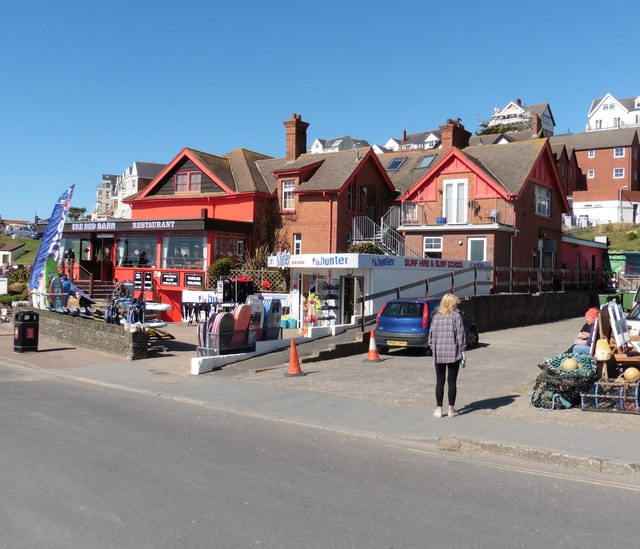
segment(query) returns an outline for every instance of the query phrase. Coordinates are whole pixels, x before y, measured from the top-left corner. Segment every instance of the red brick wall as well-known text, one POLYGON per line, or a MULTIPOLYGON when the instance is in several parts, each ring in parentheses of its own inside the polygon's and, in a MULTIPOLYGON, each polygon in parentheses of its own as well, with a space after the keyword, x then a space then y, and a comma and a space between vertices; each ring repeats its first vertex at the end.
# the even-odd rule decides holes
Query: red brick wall
MULTIPOLYGON (((374 162, 371 158, 360 169, 351 183, 355 197, 358 189, 366 187, 367 193, 362 195, 362 211, 353 211, 348 208, 348 194, 345 189, 340 195, 336 192, 311 194, 295 194, 296 209, 294 214, 281 213, 282 223, 278 235, 279 240, 286 242, 292 251, 293 233, 300 233, 302 238, 302 253, 335 253, 346 252, 353 229, 353 217, 366 215, 368 204, 375 204, 374 222, 379 224, 381 215, 386 211, 386 203, 390 198, 390 190, 374 162)), ((304 184, 295 188, 304 189, 304 184)), ((277 194, 280 201, 280 186, 277 194)))
POLYGON ((638 148, 637 143, 632 147, 624 147, 624 158, 614 158, 614 148, 594 149, 594 157, 589 159, 588 150, 576 151, 577 161, 585 178, 586 190, 591 191, 608 191, 613 199, 617 199, 618 189, 626 185, 629 190, 640 190, 640 183, 637 179, 633 179, 635 170, 636 174, 640 163, 638 159, 638 148), (624 168, 624 178, 614 178, 613 174, 614 168, 624 168), (589 170, 594 170, 594 178, 587 177, 589 170))

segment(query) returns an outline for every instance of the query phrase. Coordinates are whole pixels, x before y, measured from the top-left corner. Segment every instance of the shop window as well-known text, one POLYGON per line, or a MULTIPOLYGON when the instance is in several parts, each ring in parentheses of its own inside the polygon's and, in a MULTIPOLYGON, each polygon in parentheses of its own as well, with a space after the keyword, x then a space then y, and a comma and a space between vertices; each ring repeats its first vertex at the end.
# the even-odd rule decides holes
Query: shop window
POLYGON ((156 236, 151 236, 129 235, 124 234, 119 237, 117 247, 117 265, 120 267, 138 267, 155 268, 157 264, 156 243, 156 236))
POLYGON ((206 261, 206 237, 198 235, 183 235, 177 234, 175 235, 165 236, 162 241, 162 268, 179 268, 204 270, 206 261))
POLYGON ((239 253, 240 250, 244 255, 244 251, 246 248, 246 235, 227 233, 216 233, 214 249, 214 258, 227 257, 243 257, 239 253))
POLYGON ((76 260, 81 257, 81 238, 63 238, 61 242, 60 258, 68 257, 72 251, 72 257, 76 260))

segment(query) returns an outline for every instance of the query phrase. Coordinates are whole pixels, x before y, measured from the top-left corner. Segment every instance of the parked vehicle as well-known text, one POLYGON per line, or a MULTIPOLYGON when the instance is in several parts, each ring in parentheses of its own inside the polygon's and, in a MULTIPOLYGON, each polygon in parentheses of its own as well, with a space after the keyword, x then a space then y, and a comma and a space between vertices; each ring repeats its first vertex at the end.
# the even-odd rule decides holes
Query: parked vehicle
POLYGON ((5 229, 5 234, 10 235, 14 237, 34 238, 33 234, 37 234, 31 227, 27 226, 19 226, 7 225, 5 229))
MULTIPOLYGON (((375 328, 375 342, 380 353, 384 354, 388 352, 390 348, 422 348, 426 354, 432 354, 428 345, 428 335, 431 322, 440 304, 440 298, 402 298, 389 301, 382 307, 377 316, 375 328)), ((473 320, 467 315, 461 311, 467 342, 467 348, 477 347, 479 340, 478 330, 473 320)))

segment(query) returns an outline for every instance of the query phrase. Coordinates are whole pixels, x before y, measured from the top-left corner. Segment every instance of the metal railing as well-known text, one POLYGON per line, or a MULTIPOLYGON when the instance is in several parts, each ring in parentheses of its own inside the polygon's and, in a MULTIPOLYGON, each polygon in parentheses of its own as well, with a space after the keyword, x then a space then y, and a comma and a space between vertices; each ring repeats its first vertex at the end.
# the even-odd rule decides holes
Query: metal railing
POLYGON ((407 245, 403 236, 391 225, 386 222, 383 217, 380 226, 369 218, 364 216, 354 218, 353 233, 353 242, 363 242, 368 241, 377 244, 386 253, 390 255, 421 257, 421 255, 413 250, 407 245))
POLYGON ((514 221, 514 210, 512 205, 505 203, 498 203, 485 199, 470 200, 466 205, 460 205, 459 222, 454 223, 439 214, 434 213, 434 207, 432 203, 421 201, 409 201, 398 204, 392 205, 382 217, 382 222, 394 228, 421 227, 439 225, 462 224, 471 223, 475 224, 496 223, 503 225, 512 225, 514 221))

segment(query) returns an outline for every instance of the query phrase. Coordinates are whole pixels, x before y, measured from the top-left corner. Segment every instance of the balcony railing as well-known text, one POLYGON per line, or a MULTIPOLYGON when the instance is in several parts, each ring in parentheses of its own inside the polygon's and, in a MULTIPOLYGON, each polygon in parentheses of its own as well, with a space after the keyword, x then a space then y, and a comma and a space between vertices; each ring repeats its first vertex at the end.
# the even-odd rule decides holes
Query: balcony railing
POLYGON ((466 211, 459 211, 459 218, 465 221, 454 222, 450 219, 433 213, 433 204, 425 202, 403 202, 390 208, 382 218, 382 223, 394 228, 421 227, 433 225, 452 224, 472 224, 499 223, 505 225, 512 225, 514 219, 513 206, 505 202, 496 203, 495 200, 488 208, 486 204, 482 207, 479 200, 470 200, 466 205, 466 211), (463 217, 466 212, 466 219, 463 217))

